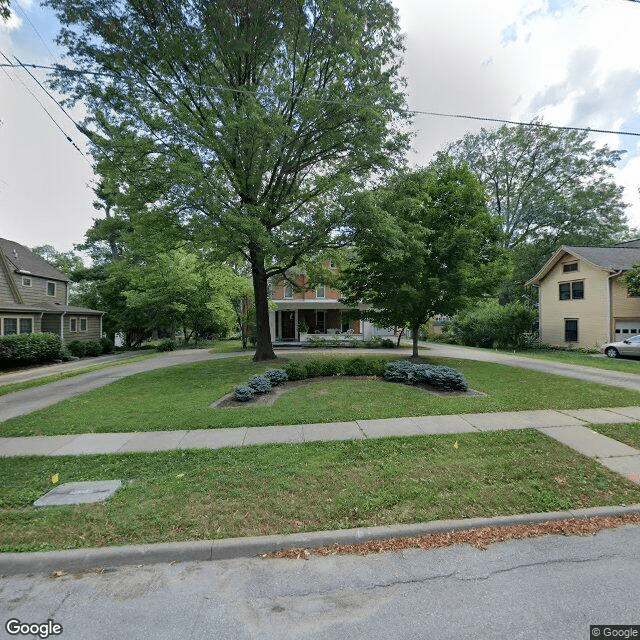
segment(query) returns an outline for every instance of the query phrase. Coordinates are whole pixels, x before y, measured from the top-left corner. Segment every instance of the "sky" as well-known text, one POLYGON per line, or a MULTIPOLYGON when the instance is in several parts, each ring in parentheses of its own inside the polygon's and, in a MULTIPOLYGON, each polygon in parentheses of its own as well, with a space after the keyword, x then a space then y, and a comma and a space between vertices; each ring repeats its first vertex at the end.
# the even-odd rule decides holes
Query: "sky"
MULTIPOLYGON (((406 44, 404 67, 410 109, 522 121, 540 117, 550 124, 640 132, 640 3, 629 0, 453 0, 392 0, 398 10, 406 44)), ((65 252, 81 241, 98 213, 92 206, 94 177, 89 160, 67 140, 66 135, 85 153, 84 141, 67 117, 24 71, 0 69, 0 236, 30 246, 49 244, 65 252)), ((53 41, 60 27, 53 13, 33 0, 13 0, 13 14, 7 24, 0 23, 0 52, 14 62, 14 56, 26 63, 46 64, 63 61, 64 54, 53 41)), ((413 125, 415 134, 409 158, 410 165, 426 166, 434 153, 468 133, 499 125, 463 119, 416 115, 413 125)), ((615 180, 624 187, 630 226, 640 228, 640 137, 592 134, 595 144, 628 151, 614 172, 615 180)), ((81 105, 70 112, 79 121, 83 116, 81 105)), ((43 84, 47 74, 33 71, 43 84)))

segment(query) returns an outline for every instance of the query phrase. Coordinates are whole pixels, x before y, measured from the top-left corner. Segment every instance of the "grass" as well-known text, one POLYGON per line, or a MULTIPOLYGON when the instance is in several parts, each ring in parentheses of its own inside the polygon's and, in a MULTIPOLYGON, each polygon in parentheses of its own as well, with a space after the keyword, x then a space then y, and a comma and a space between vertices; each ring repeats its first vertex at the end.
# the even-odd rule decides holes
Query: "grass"
POLYGON ((208 451, 199 450, 52 458, 34 457, 0 459, 0 482, 3 488, 0 504, 0 551, 26 551, 232 537, 356 527, 443 519, 562 510, 589 506, 640 503, 640 487, 535 430, 390 438, 362 441, 269 445, 208 451), (60 482, 121 479, 126 486, 104 504, 40 508, 30 507, 33 501, 52 488, 51 475, 59 474, 60 482))
MULTIPOLYGON (((149 352, 147 351, 138 356, 134 356, 120 360, 91 365, 87 363, 87 366, 38 378, 36 379, 0 386, 0 396, 17 391, 40 386, 60 380, 77 376, 86 373, 98 370, 137 362, 149 359, 160 355, 160 352, 153 351, 149 352)), ((240 340, 226 340, 217 342, 207 350, 211 353, 226 353, 236 351, 242 351, 242 344, 240 340)), ((184 348, 194 348, 193 343, 184 348)))
POLYGON ((613 359, 607 357, 603 355, 560 351, 528 350, 517 351, 497 350, 497 352, 509 355, 514 355, 537 359, 548 360, 567 364, 571 364, 616 371, 640 374, 640 361, 636 359, 621 358, 613 359))
POLYGON ((339 378, 289 390, 270 407, 254 405, 235 409, 210 409, 209 405, 241 383, 245 383, 251 374, 261 372, 274 363, 253 363, 248 356, 171 367, 135 375, 39 411, 0 424, 0 436, 11 436, 188 429, 292 424, 406 416, 535 409, 559 409, 640 405, 640 392, 492 363, 432 358, 430 362, 452 366, 462 371, 473 388, 488 394, 480 397, 435 397, 418 389, 377 380, 345 380, 339 378))
POLYGON ((630 423, 628 424, 595 424, 588 425, 592 430, 619 441, 640 450, 640 423, 630 423))

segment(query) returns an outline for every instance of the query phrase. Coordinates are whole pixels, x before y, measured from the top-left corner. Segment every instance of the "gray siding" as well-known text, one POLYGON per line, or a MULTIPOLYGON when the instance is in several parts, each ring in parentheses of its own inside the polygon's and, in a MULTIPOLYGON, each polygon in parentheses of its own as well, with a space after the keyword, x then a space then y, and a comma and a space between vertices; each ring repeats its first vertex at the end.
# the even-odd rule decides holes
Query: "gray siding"
POLYGON ((0 268, 0 303, 15 303, 16 301, 10 288, 5 275, 4 270, 0 268))
POLYGON ((31 305, 52 305, 57 303, 66 304, 66 291, 67 283, 34 276, 29 276, 31 279, 31 287, 22 285, 22 274, 14 274, 14 280, 23 299, 24 304, 31 305), (56 296, 47 296, 47 282, 55 282, 56 286, 56 296))
POLYGON ((99 340, 101 336, 100 333, 100 316, 70 313, 64 316, 64 341, 69 342, 76 340, 99 340), (80 318, 87 318, 87 331, 80 331, 80 318), (71 319, 76 319, 76 327, 78 329, 74 332, 71 331, 71 319))
POLYGON ((42 321, 41 330, 44 334, 44 332, 53 333, 56 335, 60 335, 60 316, 51 314, 44 314, 42 321))

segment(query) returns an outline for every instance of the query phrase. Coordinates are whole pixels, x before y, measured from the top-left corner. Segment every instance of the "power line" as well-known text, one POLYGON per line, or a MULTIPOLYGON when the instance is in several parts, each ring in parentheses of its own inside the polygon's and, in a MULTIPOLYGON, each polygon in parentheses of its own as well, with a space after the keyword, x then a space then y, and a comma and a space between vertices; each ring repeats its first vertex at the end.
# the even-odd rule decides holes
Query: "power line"
POLYGON ((51 50, 46 42, 30 19, 27 14, 17 1, 14 5, 18 8, 22 15, 24 17, 38 37, 52 58, 58 58, 51 50))
MULTIPOLYGON (((460 114, 428 111, 413 109, 403 109, 391 107, 390 109, 400 114, 473 120, 475 121, 508 124, 525 127, 534 127, 557 130, 576 131, 624 136, 640 137, 640 132, 603 129, 598 128, 563 126, 534 121, 529 122, 479 116, 468 114, 460 114)), ((118 77, 109 73, 70 69, 61 65, 53 66, 40 65, 28 63, 12 64, 5 65, 0 63, 0 67, 21 68, 28 72, 27 67, 42 69, 68 72, 74 74, 84 74, 113 77, 118 77)), ((213 86, 210 88, 229 92, 256 96, 256 92, 246 89, 242 89, 219 86, 213 86)), ((303 97, 305 100, 327 104, 333 104, 342 105, 343 101, 313 97, 303 97)), ((628 0, 639 4, 640 0, 628 0)))
MULTIPOLYGON (((55 119, 40 100, 22 80, 19 76, 17 76, 18 80, 39 105, 56 127, 62 134, 83 157, 87 163, 92 167, 91 163, 83 152, 55 119)), ((0 55, 10 63, 10 61, 4 53, 0 51, 0 55)))

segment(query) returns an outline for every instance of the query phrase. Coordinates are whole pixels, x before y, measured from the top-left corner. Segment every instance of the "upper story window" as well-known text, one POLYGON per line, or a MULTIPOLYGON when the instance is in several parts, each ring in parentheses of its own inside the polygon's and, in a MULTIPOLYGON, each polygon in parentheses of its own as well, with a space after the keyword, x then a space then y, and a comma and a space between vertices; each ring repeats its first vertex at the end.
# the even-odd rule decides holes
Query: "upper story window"
POLYGON ((31 277, 26 276, 22 276, 22 286, 28 287, 32 287, 32 281, 31 277))
POLYGON ((584 280, 562 283, 559 284, 559 300, 584 299, 584 280))
POLYGON ((47 284, 47 295, 55 297, 56 293, 56 283, 54 282, 48 281, 47 284))
POLYGON ((578 271, 578 264, 577 262, 573 262, 571 263, 567 263, 563 265, 563 272, 568 273, 566 272, 571 272, 578 271))
POLYGON ((329 263, 330 268, 334 269, 337 268, 337 264, 336 264, 335 260, 331 259, 329 263))
POLYGON ((326 296, 326 290, 325 285, 319 285, 316 289, 316 298, 325 298, 326 296))
POLYGON ((283 297, 286 298, 293 298, 293 287, 290 285, 285 285, 283 289, 283 297))

